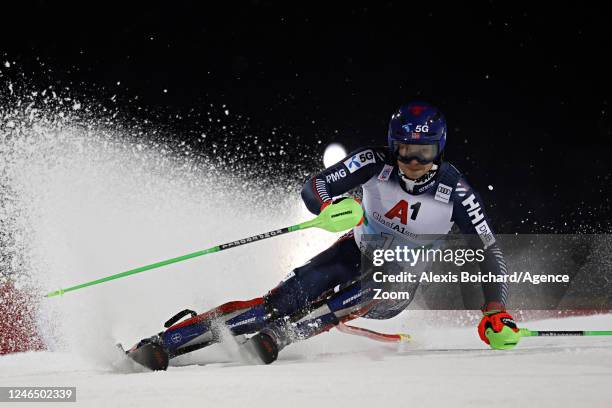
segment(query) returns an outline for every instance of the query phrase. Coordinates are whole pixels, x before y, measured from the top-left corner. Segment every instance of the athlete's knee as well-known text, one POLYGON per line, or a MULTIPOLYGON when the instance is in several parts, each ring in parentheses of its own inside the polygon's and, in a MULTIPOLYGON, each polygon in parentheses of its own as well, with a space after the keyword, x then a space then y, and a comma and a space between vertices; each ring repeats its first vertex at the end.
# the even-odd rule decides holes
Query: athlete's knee
POLYGON ((299 277, 299 268, 295 268, 284 280, 271 290, 264 296, 264 306, 267 312, 273 318, 280 316, 290 315, 302 309, 308 305, 311 295, 305 287, 303 282, 299 277))

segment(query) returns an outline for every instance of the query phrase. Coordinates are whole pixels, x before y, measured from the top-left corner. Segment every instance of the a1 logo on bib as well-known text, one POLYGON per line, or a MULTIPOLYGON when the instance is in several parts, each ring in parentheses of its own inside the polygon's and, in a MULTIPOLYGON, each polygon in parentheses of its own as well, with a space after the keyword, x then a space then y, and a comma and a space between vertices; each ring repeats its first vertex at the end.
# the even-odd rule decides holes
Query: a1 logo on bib
POLYGON ((344 161, 344 165, 346 166, 350 173, 352 173, 367 165, 371 163, 375 163, 375 159, 373 151, 369 149, 362 152, 356 154, 344 161))
POLYGON ((390 220, 399 219, 400 223, 406 225, 408 221, 409 209, 410 211, 410 220, 416 220, 421 206, 421 202, 417 202, 409 206, 409 203, 405 200, 400 200, 395 206, 385 213, 385 217, 390 220))

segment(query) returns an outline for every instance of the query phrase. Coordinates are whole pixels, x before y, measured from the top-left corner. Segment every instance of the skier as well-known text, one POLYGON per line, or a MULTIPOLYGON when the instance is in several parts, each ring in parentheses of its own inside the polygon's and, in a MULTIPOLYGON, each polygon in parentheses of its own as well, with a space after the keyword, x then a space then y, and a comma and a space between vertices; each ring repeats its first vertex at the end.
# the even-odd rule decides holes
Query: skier
MULTIPOLYGON (((339 162, 311 178, 304 185, 301 195, 308 209, 314 214, 344 198, 337 198, 361 185, 364 216, 362 222, 304 265, 295 269, 277 286, 264 296, 244 301, 229 302, 199 315, 190 310, 184 310, 165 323, 167 330, 137 343, 128 353, 135 360, 154 369, 165 369, 170 358, 210 345, 220 340, 221 327, 225 326, 236 336, 255 333, 243 346, 267 365, 277 359, 279 351, 292 342, 305 339, 330 329, 340 323, 358 317, 381 319, 391 318, 406 308, 411 300, 379 301, 373 299, 371 275, 364 275, 362 255, 371 256, 371 243, 367 237, 383 236, 395 245, 419 245, 434 244, 439 237, 447 235, 455 223, 466 237, 471 248, 484 250, 484 260, 479 264, 482 271, 504 276, 507 272, 505 261, 484 211, 484 206, 479 196, 458 170, 442 158, 446 141, 447 129, 445 118, 438 109, 427 103, 415 102, 401 107, 392 117, 389 124, 386 147, 369 147, 358 149, 339 162), (177 322, 189 313, 190 319, 177 322)), ((506 283, 483 283, 484 303, 482 307, 483 317, 478 327, 480 338, 489 345, 484 329, 491 327, 497 334, 505 325, 517 332, 516 324, 505 308, 508 291, 506 283)))

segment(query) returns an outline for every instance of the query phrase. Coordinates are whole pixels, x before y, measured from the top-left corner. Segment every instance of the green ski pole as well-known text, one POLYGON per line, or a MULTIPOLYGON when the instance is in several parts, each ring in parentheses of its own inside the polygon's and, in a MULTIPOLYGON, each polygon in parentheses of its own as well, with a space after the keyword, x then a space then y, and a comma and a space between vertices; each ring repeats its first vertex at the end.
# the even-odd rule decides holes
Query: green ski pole
POLYGON ((489 339, 490 346, 494 349, 501 350, 514 348, 522 337, 540 337, 563 336, 605 336, 612 335, 612 331, 540 331, 530 330, 526 328, 520 328, 518 332, 514 332, 510 327, 504 326, 500 332, 494 332, 492 328, 487 328, 485 332, 486 337, 489 339))
POLYGON ((554 336, 605 336, 612 335, 612 331, 538 331, 530 330, 522 327, 519 331, 521 337, 554 336))
POLYGON ((45 297, 52 297, 62 295, 67 292, 73 291, 105 282, 125 277, 142 272, 197 257, 216 252, 296 231, 314 227, 320 228, 332 232, 340 232, 351 228, 358 224, 363 216, 363 211, 359 203, 353 199, 347 198, 326 207, 316 218, 299 224, 275 230, 230 242, 192 253, 158 262, 119 273, 70 287, 57 290, 46 294, 45 297))

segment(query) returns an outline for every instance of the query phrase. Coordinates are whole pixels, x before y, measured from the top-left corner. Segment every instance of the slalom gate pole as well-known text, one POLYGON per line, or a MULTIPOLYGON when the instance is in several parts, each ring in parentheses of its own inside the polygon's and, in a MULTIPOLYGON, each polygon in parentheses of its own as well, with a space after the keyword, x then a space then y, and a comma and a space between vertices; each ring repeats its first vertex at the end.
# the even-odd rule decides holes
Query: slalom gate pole
POLYGON ((382 342, 399 343, 409 343, 413 340, 410 335, 405 333, 383 333, 368 329, 360 327, 350 325, 340 322, 335 327, 337 330, 343 333, 348 334, 364 337, 373 340, 382 342))
POLYGON ((44 296, 49 298, 61 295, 67 292, 78 290, 86 287, 121 278, 153 269, 212 253, 274 237, 296 231, 314 227, 320 228, 332 232, 340 232, 351 228, 358 224, 363 216, 363 210, 359 203, 350 197, 331 205, 326 206, 317 217, 313 219, 302 223, 241 239, 177 257, 158 262, 126 271, 91 281, 50 292, 44 296))

